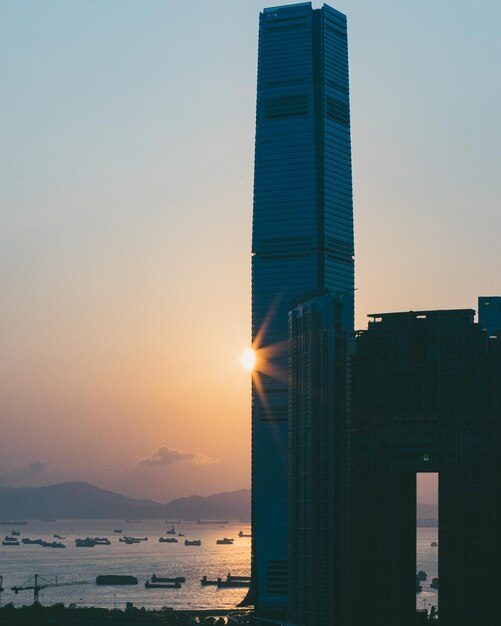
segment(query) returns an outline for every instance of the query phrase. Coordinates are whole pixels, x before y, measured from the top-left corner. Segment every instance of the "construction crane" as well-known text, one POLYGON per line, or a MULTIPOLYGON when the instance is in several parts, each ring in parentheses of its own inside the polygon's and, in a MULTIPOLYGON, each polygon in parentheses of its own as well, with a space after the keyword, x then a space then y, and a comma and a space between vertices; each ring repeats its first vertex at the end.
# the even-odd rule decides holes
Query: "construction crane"
POLYGON ((36 574, 20 586, 15 586, 11 588, 15 593, 17 595, 19 591, 29 590, 33 590, 34 594, 34 605, 39 604, 39 592, 46 588, 89 584, 89 581, 76 581, 58 582, 56 577, 56 582, 51 582, 42 578, 42 577, 36 574), (39 583, 39 578, 43 582, 39 583), (29 585, 33 580, 33 584, 29 585))

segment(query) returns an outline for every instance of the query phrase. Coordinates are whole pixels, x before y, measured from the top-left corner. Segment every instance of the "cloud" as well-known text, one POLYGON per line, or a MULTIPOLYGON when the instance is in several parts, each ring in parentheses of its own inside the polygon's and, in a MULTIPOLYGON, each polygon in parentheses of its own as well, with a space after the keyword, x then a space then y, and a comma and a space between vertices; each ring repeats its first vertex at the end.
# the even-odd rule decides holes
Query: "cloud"
POLYGON ((39 474, 45 471, 49 466, 45 463, 37 460, 32 462, 27 465, 10 471, 0 476, 0 483, 4 483, 8 481, 17 481, 29 478, 39 474))
POLYGON ((164 446, 160 448, 150 456, 146 458, 138 460, 136 465, 145 466, 165 466, 181 462, 188 462, 197 465, 207 465, 217 463, 219 459, 213 459, 205 454, 191 451, 184 451, 164 446))

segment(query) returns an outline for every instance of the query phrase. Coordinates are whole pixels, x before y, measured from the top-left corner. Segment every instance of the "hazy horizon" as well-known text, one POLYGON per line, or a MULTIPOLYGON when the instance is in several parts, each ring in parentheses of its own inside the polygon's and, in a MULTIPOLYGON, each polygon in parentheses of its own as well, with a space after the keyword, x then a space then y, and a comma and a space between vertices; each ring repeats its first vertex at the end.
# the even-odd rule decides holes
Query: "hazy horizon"
MULTIPOLYGON (((438 504, 436 476, 435 474, 429 481, 422 481, 423 474, 418 475, 417 490, 417 504, 438 504)), ((95 487, 102 489, 99 485, 82 481, 64 481, 61 483, 56 483, 44 486, 49 487, 67 483, 74 484, 89 484, 95 487)), ((1 484, 0 488, 20 489, 25 488, 38 488, 31 485, 22 485, 18 487, 13 487, 1 484)), ((195 493, 187 493, 178 497, 187 497, 198 496, 201 494, 195 493)), ((234 490, 224 491, 211 493, 205 495, 216 495, 219 493, 224 493, 236 491, 239 491, 239 488, 234 490)), ((164 501, 152 499, 152 501, 163 503, 164 501)), ((114 492, 122 495, 128 495, 119 491, 114 492)), ((250 488, 241 487, 250 493, 250 488)), ((135 497, 141 499, 140 495, 135 497)), ((167 502, 175 498, 165 501, 167 502)))
MULTIPOLYGON (((239 361, 250 340, 250 253, 258 18, 260 9, 278 2, 215 0, 211 2, 119 1, 77 3, 28 1, 1 5, 2 80, 0 242, 1 353, 0 370, 0 486, 45 485, 76 479, 132 496, 165 501, 192 493, 202 495, 250 487, 250 376, 239 361)), ((501 5, 488 0, 476 11, 464 0, 447 0, 430 8, 421 3, 378 3, 340 1, 328 3, 348 15, 356 255, 356 325, 364 329, 369 312, 450 308, 475 308, 478 295, 500 295, 499 251, 500 74, 498 34, 501 23, 501 5)), ((436 483, 429 477, 422 483, 423 497, 432 499, 436 483)))

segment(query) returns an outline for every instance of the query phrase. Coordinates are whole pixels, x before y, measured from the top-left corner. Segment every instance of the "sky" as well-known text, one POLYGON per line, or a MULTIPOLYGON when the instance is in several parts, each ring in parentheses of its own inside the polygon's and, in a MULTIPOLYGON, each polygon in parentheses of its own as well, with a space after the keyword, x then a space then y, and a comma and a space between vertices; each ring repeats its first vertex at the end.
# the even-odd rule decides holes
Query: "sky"
MULTIPOLYGON (((165 500, 191 494, 207 494, 250 486, 250 376, 239 361, 250 340, 250 253, 258 16, 261 9, 278 3, 244 0, 85 0, 0 0, 0 486, 45 485, 66 480, 83 480, 133 496, 165 500)), ((331 5, 348 15, 356 254, 356 324, 364 329, 368 313, 395 310, 476 307, 477 295, 501 295, 500 199, 501 125, 501 4, 496 0, 421 0, 339 0, 331 5)))

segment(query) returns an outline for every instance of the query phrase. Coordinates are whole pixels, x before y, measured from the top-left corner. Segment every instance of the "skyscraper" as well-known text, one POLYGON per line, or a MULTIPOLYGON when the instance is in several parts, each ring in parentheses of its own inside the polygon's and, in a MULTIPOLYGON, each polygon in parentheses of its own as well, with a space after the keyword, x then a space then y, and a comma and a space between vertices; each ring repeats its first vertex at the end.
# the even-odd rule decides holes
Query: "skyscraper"
POLYGON ((265 9, 260 16, 257 96, 252 262, 252 339, 257 358, 252 394, 252 513, 253 531, 252 570, 253 580, 250 594, 260 612, 284 612, 287 600, 288 507, 287 442, 288 402, 287 367, 288 310, 290 301, 305 292, 320 289, 343 296, 343 328, 353 329, 354 293, 354 255, 347 35, 346 16, 327 6, 314 10, 309 2, 294 5, 265 9))

